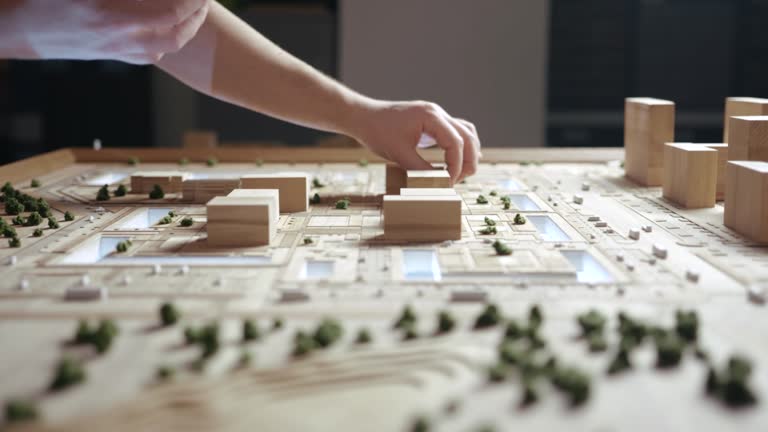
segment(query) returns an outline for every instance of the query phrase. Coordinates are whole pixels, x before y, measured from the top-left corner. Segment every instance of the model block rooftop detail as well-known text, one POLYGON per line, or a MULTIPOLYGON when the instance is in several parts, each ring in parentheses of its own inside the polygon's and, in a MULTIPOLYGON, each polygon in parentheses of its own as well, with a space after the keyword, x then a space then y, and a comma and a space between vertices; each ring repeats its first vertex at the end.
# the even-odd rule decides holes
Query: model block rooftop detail
POLYGON ((287 213, 306 212, 308 209, 308 202, 310 183, 309 176, 305 173, 279 173, 275 174, 250 174, 244 175, 241 179, 241 188, 246 189, 277 189, 280 193, 280 213, 287 213))
POLYGON ((269 245, 276 235, 277 229, 279 194, 277 190, 247 190, 237 189, 225 197, 215 197, 206 204, 207 218, 208 245, 219 247, 243 247, 269 245))

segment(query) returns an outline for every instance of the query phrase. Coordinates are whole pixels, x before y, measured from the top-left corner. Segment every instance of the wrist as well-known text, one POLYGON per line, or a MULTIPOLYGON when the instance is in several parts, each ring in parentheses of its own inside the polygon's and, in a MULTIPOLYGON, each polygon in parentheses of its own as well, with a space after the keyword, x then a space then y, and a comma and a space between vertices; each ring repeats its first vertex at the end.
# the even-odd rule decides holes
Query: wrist
POLYGON ((353 138, 361 143, 365 143, 368 132, 374 124, 375 113, 381 109, 382 102, 362 95, 357 94, 345 103, 345 107, 341 122, 338 132, 353 138))

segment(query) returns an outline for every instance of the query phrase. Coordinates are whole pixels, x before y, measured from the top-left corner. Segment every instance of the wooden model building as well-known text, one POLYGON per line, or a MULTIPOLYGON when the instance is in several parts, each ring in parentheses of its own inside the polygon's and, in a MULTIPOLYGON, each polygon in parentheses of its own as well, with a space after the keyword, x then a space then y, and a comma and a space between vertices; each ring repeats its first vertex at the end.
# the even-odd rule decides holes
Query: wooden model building
MULTIPOLYGON (((11 430, 71 431, 92 430, 340 431, 621 430, 765 431, 768 424, 768 360, 766 298, 768 278, 768 166, 758 132, 728 144, 674 144, 674 103, 635 97, 627 101, 626 149, 485 149, 477 174, 452 186, 443 171, 417 176, 358 148, 267 148, 196 145, 178 148, 70 148, 1 166, 0 322, 1 350, 0 398, 5 404, 1 427, 11 430)), ((431 164, 443 161, 440 150, 419 151, 431 164)))

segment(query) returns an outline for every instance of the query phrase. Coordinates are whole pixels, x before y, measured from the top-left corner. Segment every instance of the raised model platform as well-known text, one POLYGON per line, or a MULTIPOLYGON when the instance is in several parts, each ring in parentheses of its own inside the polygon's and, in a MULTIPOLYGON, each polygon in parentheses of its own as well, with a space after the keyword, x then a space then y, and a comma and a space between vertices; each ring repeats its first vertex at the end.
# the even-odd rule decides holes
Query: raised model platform
MULTIPOLYGON (((385 192, 385 165, 372 154, 356 149, 107 149, 67 149, 0 167, 0 179, 25 194, 48 201, 58 228, 14 226, 20 246, 0 245, 0 399, 6 401, 6 420, 38 419, 14 424, 36 430, 481 431, 496 430, 718 430, 763 431, 768 427, 764 398, 768 395, 768 316, 761 302, 768 287, 768 251, 723 225, 723 207, 684 210, 663 197, 661 187, 641 187, 625 179, 622 149, 488 149, 477 175, 454 187, 462 201, 461 239, 437 243, 410 243, 383 237, 382 196, 385 192), (215 247, 207 243, 205 204, 189 204, 177 187, 160 198, 129 192, 133 172, 188 172, 191 180, 238 179, 246 175, 299 171, 310 175, 312 204, 306 212, 281 214, 270 246, 242 248, 215 247), (95 200, 106 183, 109 200, 95 200), (119 185, 126 185, 127 195, 113 196, 119 185)), ((440 153, 425 152, 435 163, 440 153)), ((8 226, 14 216, 2 216, 8 226)))

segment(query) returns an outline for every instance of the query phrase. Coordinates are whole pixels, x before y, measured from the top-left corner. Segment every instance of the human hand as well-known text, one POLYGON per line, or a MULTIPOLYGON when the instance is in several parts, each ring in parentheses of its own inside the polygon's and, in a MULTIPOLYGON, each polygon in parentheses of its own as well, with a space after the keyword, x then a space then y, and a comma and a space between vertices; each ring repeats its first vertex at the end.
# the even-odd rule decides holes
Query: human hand
POLYGON ((359 133, 354 137, 376 154, 394 162, 406 169, 432 169, 432 165, 423 159, 416 151, 424 133, 433 138, 438 146, 445 151, 445 159, 453 184, 475 174, 480 156, 480 141, 475 127, 471 122, 453 117, 436 104, 422 101, 404 102, 369 101, 363 109, 364 114, 356 120, 360 125, 359 133))
POLYGON ((164 54, 178 51, 195 35, 207 16, 210 0, 56 0, 21 0, 10 12, 10 21, 15 27, 15 37, 26 46, 14 52, 27 53, 21 57, 49 59, 81 59, 85 60, 102 59, 119 60, 131 63, 142 64, 154 63, 160 60, 164 54))

